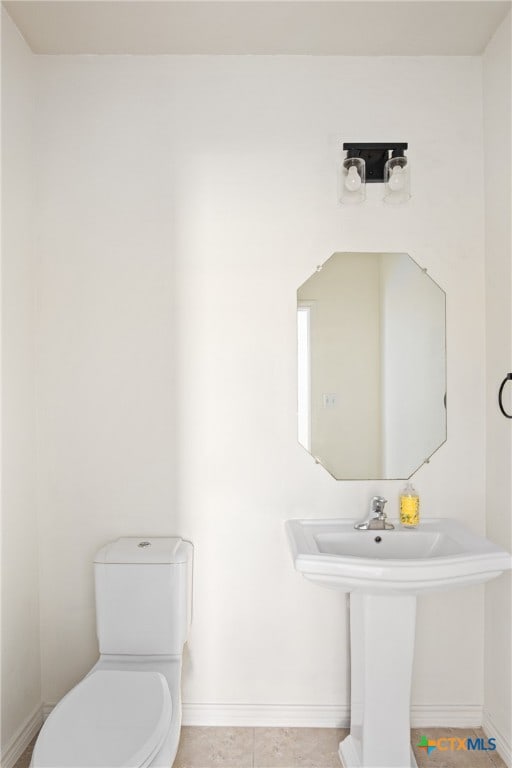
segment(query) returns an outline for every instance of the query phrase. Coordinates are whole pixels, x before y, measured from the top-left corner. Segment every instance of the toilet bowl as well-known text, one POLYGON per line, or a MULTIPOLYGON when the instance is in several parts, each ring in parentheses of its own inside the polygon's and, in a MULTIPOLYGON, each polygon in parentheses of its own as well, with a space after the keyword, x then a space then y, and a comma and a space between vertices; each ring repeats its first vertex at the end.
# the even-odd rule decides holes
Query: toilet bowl
POLYGON ((38 737, 32 757, 31 768, 170 768, 176 755, 181 724, 181 703, 180 692, 182 651, 190 621, 190 588, 192 545, 179 539, 141 539, 124 538, 102 548, 95 559, 96 608, 100 658, 92 669, 56 706, 47 719, 38 737))
POLYGON ((150 766, 153 759, 160 750, 169 729, 172 710, 172 701, 165 678, 158 672, 97 671, 90 674, 64 697, 51 714, 38 742, 33 765, 51 768, 66 768, 77 763, 77 755, 82 765, 92 768, 142 767, 150 766))

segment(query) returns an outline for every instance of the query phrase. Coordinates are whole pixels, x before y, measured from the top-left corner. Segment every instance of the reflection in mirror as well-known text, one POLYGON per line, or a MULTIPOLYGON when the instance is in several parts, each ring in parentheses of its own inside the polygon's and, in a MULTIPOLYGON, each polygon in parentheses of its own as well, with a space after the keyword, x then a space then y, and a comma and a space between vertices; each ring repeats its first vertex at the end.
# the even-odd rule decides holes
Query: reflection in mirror
POLYGON ((406 254, 382 253, 335 253, 297 291, 298 367, 298 419, 299 441, 336 479, 397 479, 410 477, 446 439, 446 406, 445 292, 406 254))

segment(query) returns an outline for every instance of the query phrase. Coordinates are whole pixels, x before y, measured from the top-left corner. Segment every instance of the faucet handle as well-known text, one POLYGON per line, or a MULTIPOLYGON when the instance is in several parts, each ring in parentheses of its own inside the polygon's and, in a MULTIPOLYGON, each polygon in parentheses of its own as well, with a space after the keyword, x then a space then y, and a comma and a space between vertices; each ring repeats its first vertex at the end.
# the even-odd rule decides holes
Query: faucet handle
POLYGON ((358 530, 389 530, 394 528, 394 525, 386 521, 386 514, 384 511, 384 507, 388 500, 381 496, 374 496, 371 500, 371 507, 369 515, 359 522, 354 524, 354 528, 358 530))
POLYGON ((374 496, 372 499, 371 506, 372 512, 376 513, 377 517, 380 519, 386 519, 386 514, 384 510, 384 507, 388 500, 381 496, 374 496))

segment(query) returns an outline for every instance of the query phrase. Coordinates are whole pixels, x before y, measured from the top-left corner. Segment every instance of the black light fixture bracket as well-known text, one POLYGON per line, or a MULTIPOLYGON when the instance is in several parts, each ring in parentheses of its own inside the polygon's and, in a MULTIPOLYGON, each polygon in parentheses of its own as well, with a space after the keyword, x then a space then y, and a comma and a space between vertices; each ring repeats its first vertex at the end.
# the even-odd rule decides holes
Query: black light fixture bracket
POLYGON ((404 156, 404 152, 408 149, 408 143, 403 142, 399 143, 383 143, 361 142, 345 142, 342 147, 347 153, 347 158, 354 157, 359 157, 365 160, 366 166, 366 183, 382 183, 384 180, 384 165, 390 156, 389 151, 392 157, 397 157, 404 156))

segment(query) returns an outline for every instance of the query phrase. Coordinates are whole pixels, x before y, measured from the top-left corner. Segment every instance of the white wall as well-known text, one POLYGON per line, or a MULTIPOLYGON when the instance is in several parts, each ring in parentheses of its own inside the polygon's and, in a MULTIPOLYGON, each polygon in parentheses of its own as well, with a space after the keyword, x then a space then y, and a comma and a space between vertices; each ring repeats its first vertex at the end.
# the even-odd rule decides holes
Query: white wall
MULTIPOLYGON (((453 515, 480 533, 484 530, 485 411, 481 71, 480 58, 108 57, 38 57, 38 246, 42 263, 38 327, 42 649, 44 701, 55 702, 96 660, 91 557, 98 547, 117 535, 180 533, 195 542, 195 614, 184 673, 184 703, 339 705, 348 703, 348 642, 345 604, 338 594, 307 583, 292 570, 282 523, 292 516, 359 516, 376 491, 387 496, 395 513, 400 482, 336 482, 304 452, 296 440, 296 289, 334 251, 393 251, 410 253, 447 290, 449 441, 416 476, 424 516, 453 515), (409 140, 414 195, 408 207, 392 209, 381 203, 382 188, 372 185, 365 206, 341 208, 336 205, 336 149, 348 138, 409 140), (453 184, 444 183, 447 157, 453 184)), ((420 600, 413 703, 480 706, 483 700, 483 588, 469 588, 420 600)))
POLYGON ((41 704, 38 566, 35 480, 34 319, 34 297, 35 269, 32 238, 33 166, 33 118, 34 114, 33 57, 7 14, 2 10, 2 331, 2 581, 2 737, 1 752, 4 757, 15 741, 20 727, 37 712, 41 704))
MULTIPOLYGON (((483 93, 484 115, 486 291, 486 358, 487 386, 486 417, 487 535, 510 551, 512 547, 512 438, 511 423, 498 410, 497 393, 501 381, 512 368, 511 226, 510 222, 512 202, 511 189, 512 166, 511 148, 511 19, 510 13, 489 43, 483 59, 483 93)), ((511 578, 507 575, 486 586, 485 639, 485 709, 487 730, 501 737, 501 743, 508 743, 509 760, 512 740, 511 601, 511 578)), ((511 387, 508 383, 505 400, 508 411, 512 411, 511 387)))

